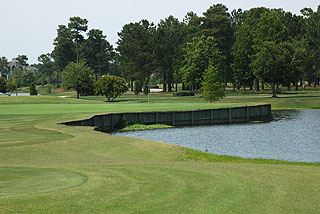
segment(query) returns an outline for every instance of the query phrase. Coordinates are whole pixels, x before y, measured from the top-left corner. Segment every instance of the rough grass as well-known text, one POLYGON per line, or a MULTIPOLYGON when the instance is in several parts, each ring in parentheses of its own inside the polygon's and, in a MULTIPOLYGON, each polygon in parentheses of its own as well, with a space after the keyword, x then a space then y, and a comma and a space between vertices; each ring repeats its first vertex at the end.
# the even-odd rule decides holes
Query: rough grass
POLYGON ((133 125, 128 125, 124 128, 120 130, 117 130, 121 132, 130 131, 147 130, 158 129, 173 128, 173 126, 162 124, 153 124, 149 125, 141 124, 131 124, 133 125))
MULTIPOLYGON (((320 175, 319 164, 291 163, 274 160, 254 160, 215 155, 167 144, 138 139, 115 136, 93 131, 92 127, 72 127, 57 125, 57 123, 85 118, 97 111, 113 111, 158 110, 186 108, 207 108, 207 104, 197 103, 170 103, 166 102, 163 106, 124 102, 109 105, 99 101, 64 99, 71 104, 60 103, 60 98, 43 97, 38 100, 31 100, 24 97, 18 98, 14 101, 2 100, 1 96, 0 103, 0 168, 0 193, 8 192, 0 197, 0 213, 317 213, 320 209, 320 175), (75 174, 84 176, 80 183, 73 180, 75 174), (67 185, 70 177, 71 185, 60 189, 57 181, 67 185), (68 104, 77 106, 81 110, 66 109, 68 104), (20 171, 19 176, 11 169, 26 169, 25 173, 20 171), (43 169, 47 169, 54 173, 48 176, 43 169), (30 169, 42 169, 30 174, 30 169), (21 195, 21 189, 30 189, 21 195), (99 105, 108 106, 104 109, 99 105), (11 185, 17 188, 10 189, 11 185), (39 192, 37 186, 41 187, 39 192)), ((315 97, 304 98, 307 103, 312 103, 315 97)), ((286 102, 295 102, 293 99, 286 102)))

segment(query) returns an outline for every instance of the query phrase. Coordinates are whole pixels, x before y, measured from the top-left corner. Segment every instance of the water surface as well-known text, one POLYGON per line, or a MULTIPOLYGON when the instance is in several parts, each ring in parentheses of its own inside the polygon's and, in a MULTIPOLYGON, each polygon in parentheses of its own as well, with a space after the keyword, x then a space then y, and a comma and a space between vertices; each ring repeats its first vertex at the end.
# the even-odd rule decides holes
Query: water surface
POLYGON ((114 133, 118 135, 140 138, 168 143, 204 151, 208 148, 208 152, 215 154, 237 156, 245 158, 253 158, 276 159, 288 161, 303 162, 320 162, 320 110, 299 110, 295 111, 273 111, 274 121, 267 123, 221 125, 203 126, 189 127, 166 129, 139 131, 120 133, 114 133))

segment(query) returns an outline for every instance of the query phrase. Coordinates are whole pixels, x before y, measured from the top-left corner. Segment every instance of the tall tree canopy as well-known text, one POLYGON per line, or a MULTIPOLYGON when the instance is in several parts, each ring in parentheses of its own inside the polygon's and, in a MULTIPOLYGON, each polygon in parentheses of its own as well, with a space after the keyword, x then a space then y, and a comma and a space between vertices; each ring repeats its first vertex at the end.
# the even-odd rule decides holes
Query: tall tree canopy
POLYGON ((313 60, 314 72, 314 86, 316 87, 317 83, 319 82, 320 58, 320 4, 317 9, 317 11, 314 11, 310 8, 305 8, 301 11, 304 16, 306 20, 306 37, 313 54, 311 56, 313 60))
POLYGON ((146 20, 142 20, 139 22, 127 24, 123 27, 122 31, 118 33, 119 37, 117 49, 119 53, 118 59, 120 68, 124 75, 131 83, 131 91, 133 91, 133 82, 135 79, 139 79, 144 83, 145 78, 149 77, 152 72, 153 58, 152 37, 154 33, 155 28, 153 23, 150 23, 146 20))
POLYGON ((170 16, 164 20, 161 20, 158 25, 154 37, 154 53, 155 51, 157 65, 162 74, 163 78, 162 77, 163 85, 163 91, 166 92, 166 85, 168 85, 168 91, 171 92, 173 88, 171 87, 174 82, 174 72, 175 68, 174 67, 176 60, 179 56, 178 56, 180 45, 183 44, 184 40, 185 33, 184 28, 184 24, 178 21, 178 19, 173 17, 174 16, 170 16))
POLYGON ((52 76, 55 68, 54 63, 52 59, 51 54, 47 53, 48 54, 43 54, 38 57, 38 61, 41 62, 38 64, 38 68, 41 74, 42 74, 42 78, 48 77, 48 83, 51 84, 52 84, 52 76))
POLYGON ((95 29, 93 29, 88 32, 88 37, 83 43, 82 51, 81 53, 83 57, 83 59, 87 62, 88 66, 92 68, 95 72, 96 80, 98 79, 98 75, 102 76, 105 73, 109 73, 111 60, 112 61, 114 58, 114 53, 112 45, 106 40, 106 37, 101 30, 95 29))
POLYGON ((223 57, 220 52, 217 46, 216 42, 214 38, 210 36, 208 37, 202 36, 193 38, 192 42, 187 43, 186 47, 184 51, 184 65, 180 71, 182 74, 184 82, 194 90, 201 88, 205 71, 210 65, 216 66, 220 73, 221 69, 221 65, 223 60, 223 57))
POLYGON ((224 58, 223 64, 220 69, 221 77, 226 81, 231 79, 230 62, 231 64, 231 49, 233 42, 233 32, 231 24, 231 18, 228 12, 228 8, 224 5, 220 4, 217 4, 210 7, 207 11, 203 13, 204 17, 198 17, 193 23, 199 26, 199 31, 195 34, 199 36, 203 35, 206 36, 211 36, 215 38, 218 48, 224 58))

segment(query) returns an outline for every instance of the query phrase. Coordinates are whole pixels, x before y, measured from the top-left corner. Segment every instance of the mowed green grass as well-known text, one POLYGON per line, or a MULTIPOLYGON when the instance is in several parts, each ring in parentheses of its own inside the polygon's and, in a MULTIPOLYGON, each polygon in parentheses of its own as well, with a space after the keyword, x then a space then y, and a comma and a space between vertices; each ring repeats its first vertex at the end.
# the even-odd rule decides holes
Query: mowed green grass
MULTIPOLYGON (((114 136, 94 131, 91 127, 70 127, 56 124, 61 122, 86 118, 96 113, 102 113, 122 111, 145 111, 182 109, 186 108, 193 109, 235 105, 234 103, 207 104, 199 102, 186 102, 168 101, 151 104, 126 101, 110 104, 95 100, 80 100, 52 97, 32 97, 0 98, 0 213, 317 213, 320 209, 320 175, 319 164, 290 163, 273 160, 254 160, 215 155, 167 144, 132 138, 114 136)), ((227 97, 225 102, 231 102, 236 97, 227 97)), ((252 102, 248 99, 242 98, 242 104, 252 102)), ((314 96, 308 100, 313 103, 314 96)))

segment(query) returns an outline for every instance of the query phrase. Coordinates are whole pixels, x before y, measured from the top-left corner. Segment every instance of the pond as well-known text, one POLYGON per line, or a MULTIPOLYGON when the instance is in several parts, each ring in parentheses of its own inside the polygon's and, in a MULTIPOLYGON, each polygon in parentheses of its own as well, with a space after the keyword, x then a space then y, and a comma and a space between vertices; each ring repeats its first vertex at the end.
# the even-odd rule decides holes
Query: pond
POLYGON ((272 111, 274 120, 268 123, 220 125, 188 127, 128 132, 115 133, 115 135, 126 136, 164 142, 203 151, 207 150, 211 153, 221 155, 239 156, 245 158, 253 158, 274 159, 298 162, 320 162, 320 110, 298 110, 294 111, 272 111))
MULTIPOLYGON (((18 96, 30 96, 30 93, 18 93, 18 96)), ((0 93, 0 96, 9 96, 7 94, 0 93)), ((16 96, 16 93, 12 93, 10 96, 16 96)))

